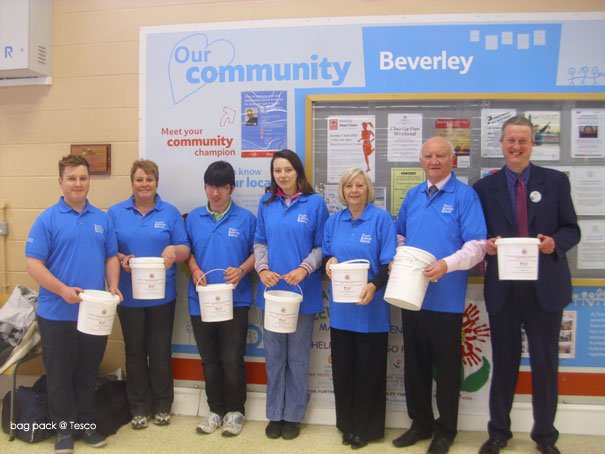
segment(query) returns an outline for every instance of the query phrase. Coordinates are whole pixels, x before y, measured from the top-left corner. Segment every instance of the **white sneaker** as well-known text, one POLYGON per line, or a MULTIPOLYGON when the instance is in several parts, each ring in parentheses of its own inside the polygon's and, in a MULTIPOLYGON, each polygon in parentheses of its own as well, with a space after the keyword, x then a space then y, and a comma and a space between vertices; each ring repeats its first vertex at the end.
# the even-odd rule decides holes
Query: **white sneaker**
POLYGON ((242 430, 244 422, 244 415, 240 412, 228 412, 225 416, 223 420, 222 427, 222 435, 227 437, 231 436, 235 436, 239 434, 242 430))
POLYGON ((210 434, 217 430, 222 424, 222 418, 217 414, 211 411, 206 418, 204 418, 196 428, 197 433, 202 434, 210 434))

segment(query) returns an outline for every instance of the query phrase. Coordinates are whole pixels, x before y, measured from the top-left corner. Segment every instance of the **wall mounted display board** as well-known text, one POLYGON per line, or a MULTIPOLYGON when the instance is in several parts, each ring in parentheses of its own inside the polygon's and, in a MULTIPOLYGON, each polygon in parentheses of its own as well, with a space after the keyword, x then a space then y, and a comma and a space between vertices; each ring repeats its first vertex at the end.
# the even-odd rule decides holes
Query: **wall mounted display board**
MULTIPOLYGON (((585 259, 576 261, 577 251, 571 253, 576 278, 603 278, 602 254, 593 253, 603 244, 602 169, 605 164, 603 113, 605 97, 605 13, 564 14, 443 15, 333 18, 196 24, 142 28, 140 39, 140 155, 158 162, 162 172, 161 195, 185 213, 205 202, 202 181, 204 170, 213 161, 224 158, 236 168, 236 202, 254 212, 270 178, 269 161, 273 152, 287 146, 306 158, 307 170, 316 185, 323 184, 326 198, 334 200, 332 187, 351 156, 369 169, 379 188, 378 198, 387 210, 396 211, 403 190, 423 178, 414 156, 421 140, 439 131, 456 144, 457 172, 471 183, 483 172, 503 164, 497 157, 497 124, 510 110, 529 113, 538 125, 540 164, 561 167, 571 175, 587 241, 579 250, 585 259), (356 134, 342 132, 345 127, 356 134)), ((580 355, 579 347, 562 367, 574 387, 561 389, 562 394, 605 395, 605 345, 594 345, 598 350, 580 355), (587 386, 598 378, 601 394, 587 386)), ((177 313, 173 343, 175 377, 182 380, 200 380, 199 363, 186 313, 177 313)), ((480 384, 463 397, 471 413, 482 407, 489 374, 489 351, 479 349, 481 343, 465 345, 465 380, 480 384)), ((330 398, 329 346, 324 313, 318 316, 312 354, 314 398, 330 398)), ((249 383, 260 386, 264 383, 263 346, 258 312, 252 311, 247 354, 249 383)), ((389 346, 389 401, 401 401, 401 332, 395 316, 389 346)), ((595 308, 595 320, 604 318, 603 281, 591 280, 585 288, 577 284, 575 302, 595 308)), ((484 333, 485 318, 474 318, 481 305, 480 285, 473 286, 466 315, 476 333, 484 333)), ((604 332, 603 322, 587 322, 589 335, 597 338, 604 332)), ((584 332, 581 315, 570 319, 577 341, 584 332)), ((185 286, 187 275, 178 277, 185 286)))

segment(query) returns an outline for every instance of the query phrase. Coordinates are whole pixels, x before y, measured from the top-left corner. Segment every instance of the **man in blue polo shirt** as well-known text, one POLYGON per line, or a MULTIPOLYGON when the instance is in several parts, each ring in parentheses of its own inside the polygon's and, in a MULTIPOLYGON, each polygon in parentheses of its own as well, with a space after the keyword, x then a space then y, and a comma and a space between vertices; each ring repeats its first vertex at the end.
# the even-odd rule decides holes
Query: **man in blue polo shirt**
POLYGON ((59 161, 59 184, 63 194, 58 203, 45 210, 35 221, 26 243, 26 258, 27 272, 41 285, 37 310, 42 339, 43 361, 47 376, 50 415, 57 428, 56 453, 72 453, 74 448, 74 435, 78 434, 91 447, 103 447, 106 443, 106 439, 94 430, 94 396, 97 372, 105 350, 107 336, 99 336, 80 333, 76 328, 80 298, 78 294, 85 289, 104 290, 106 281, 111 293, 120 295, 118 289, 119 267, 116 236, 107 215, 88 203, 87 196, 90 186, 89 166, 85 158, 69 155, 59 161))
POLYGON ((189 311, 196 343, 202 359, 206 385, 206 391, 209 413, 195 429, 201 434, 211 434, 220 427, 223 437, 236 436, 241 432, 244 422, 246 395, 246 372, 244 358, 248 326, 248 312, 252 302, 252 287, 249 273, 254 267, 253 243, 256 220, 251 212, 235 204, 231 197, 235 187, 235 175, 233 167, 228 162, 220 161, 210 164, 204 175, 205 191, 208 201, 206 205, 196 208, 187 216, 186 226, 193 252, 188 262, 192 277, 189 287, 189 311), (233 319, 224 321, 204 321, 200 316, 200 304, 195 285, 218 284, 233 283, 233 319))
POLYGON ((404 237, 405 245, 425 250, 439 259, 423 272, 430 281, 420 312, 402 309, 404 348, 404 377, 408 414, 412 422, 411 428, 392 442, 397 447, 411 446, 420 440, 434 437, 427 451, 432 454, 447 453, 457 433, 457 420, 461 373, 461 332, 467 282, 467 270, 482 260, 485 253, 486 227, 480 202, 474 190, 458 180, 451 170, 454 157, 451 143, 444 138, 436 136, 426 141, 422 148, 420 160, 428 181, 411 189, 406 195, 397 219, 397 234, 404 237), (432 409, 432 392, 433 370, 437 387, 437 405, 440 417, 435 420, 432 409))

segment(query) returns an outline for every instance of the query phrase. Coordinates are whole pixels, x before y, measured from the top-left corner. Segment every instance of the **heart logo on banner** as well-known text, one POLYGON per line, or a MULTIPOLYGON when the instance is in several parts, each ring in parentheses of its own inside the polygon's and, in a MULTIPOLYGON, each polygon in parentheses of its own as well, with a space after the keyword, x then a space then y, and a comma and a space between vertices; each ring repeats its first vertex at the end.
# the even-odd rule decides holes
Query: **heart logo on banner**
POLYGON ((216 69, 214 73, 218 78, 218 67, 231 65, 235 56, 235 47, 229 40, 221 39, 210 42, 205 34, 197 33, 185 38, 175 44, 171 52, 168 69, 170 85, 173 103, 177 104, 202 88, 209 82, 201 78, 205 74, 202 69, 208 66, 216 69), (198 82, 188 80, 187 73, 194 68, 190 76, 198 82))

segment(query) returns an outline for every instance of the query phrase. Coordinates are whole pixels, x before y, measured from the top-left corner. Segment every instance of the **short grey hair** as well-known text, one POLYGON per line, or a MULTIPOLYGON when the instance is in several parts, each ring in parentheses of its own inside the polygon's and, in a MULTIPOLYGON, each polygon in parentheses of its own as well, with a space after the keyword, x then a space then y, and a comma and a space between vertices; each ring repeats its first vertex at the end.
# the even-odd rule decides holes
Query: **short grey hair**
POLYGON ((338 194, 341 204, 346 205, 346 201, 344 197, 344 187, 349 183, 356 178, 361 175, 363 178, 368 190, 367 198, 366 203, 373 202, 375 198, 375 190, 372 182, 366 172, 359 168, 350 168, 344 172, 339 181, 338 188, 338 194))

